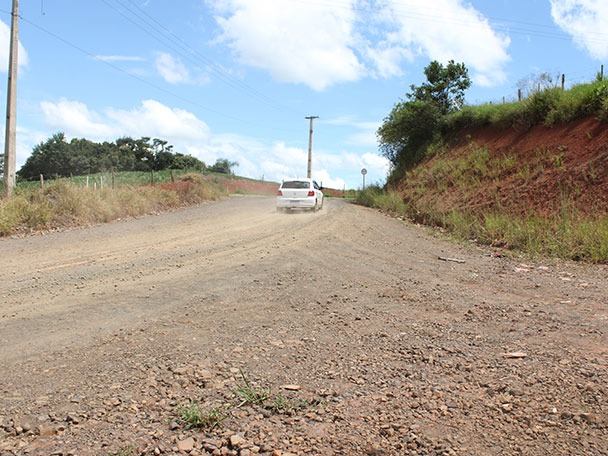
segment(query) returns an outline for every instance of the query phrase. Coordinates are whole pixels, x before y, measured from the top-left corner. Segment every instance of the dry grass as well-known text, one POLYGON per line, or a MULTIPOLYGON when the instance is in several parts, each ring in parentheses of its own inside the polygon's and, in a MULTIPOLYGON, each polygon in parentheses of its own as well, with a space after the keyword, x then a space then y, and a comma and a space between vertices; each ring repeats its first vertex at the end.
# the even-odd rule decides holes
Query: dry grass
POLYGON ((89 188, 74 184, 66 180, 51 181, 42 189, 17 189, 14 196, 0 201, 0 235, 11 235, 70 227, 87 226, 125 218, 141 216, 179 207, 199 204, 205 201, 218 199, 222 194, 220 189, 206 184, 198 175, 185 176, 182 181, 162 186, 142 185, 138 186, 124 185, 113 189, 109 188, 99 189, 89 188))

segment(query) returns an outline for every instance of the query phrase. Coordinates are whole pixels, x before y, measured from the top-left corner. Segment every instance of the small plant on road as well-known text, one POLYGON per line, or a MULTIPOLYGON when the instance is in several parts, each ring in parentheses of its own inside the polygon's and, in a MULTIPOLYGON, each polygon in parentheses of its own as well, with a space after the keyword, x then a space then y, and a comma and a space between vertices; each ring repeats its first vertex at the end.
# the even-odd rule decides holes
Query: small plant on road
POLYGON ((279 413, 291 413, 306 409, 310 407, 318 404, 318 402, 300 398, 289 398, 280 394, 273 398, 271 407, 272 411, 279 413))
POLYGON ((241 369, 240 372, 243 383, 237 384, 237 388, 234 392, 241 400, 237 407, 245 405, 264 405, 266 401, 270 399, 271 395, 270 389, 268 388, 255 387, 249 380, 243 371, 241 369))
POLYGON ((199 405, 192 402, 185 406, 181 406, 177 408, 177 414, 180 422, 188 428, 211 429, 221 425, 228 415, 225 407, 220 406, 207 409, 202 409, 199 405))

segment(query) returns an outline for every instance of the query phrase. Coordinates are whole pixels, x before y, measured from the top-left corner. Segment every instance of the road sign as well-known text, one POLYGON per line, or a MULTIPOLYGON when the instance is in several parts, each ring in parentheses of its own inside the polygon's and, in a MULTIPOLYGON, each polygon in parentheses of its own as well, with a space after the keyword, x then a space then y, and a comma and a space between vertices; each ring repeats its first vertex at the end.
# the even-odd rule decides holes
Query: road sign
POLYGON ((361 171, 361 173, 364 177, 367 173, 367 172, 366 168, 363 168, 361 171))

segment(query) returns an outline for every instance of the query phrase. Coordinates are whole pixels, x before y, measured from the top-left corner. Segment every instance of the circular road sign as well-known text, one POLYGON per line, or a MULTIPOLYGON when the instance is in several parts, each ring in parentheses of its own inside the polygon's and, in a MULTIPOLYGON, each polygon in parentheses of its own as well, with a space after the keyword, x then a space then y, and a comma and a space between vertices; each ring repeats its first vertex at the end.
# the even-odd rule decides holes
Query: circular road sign
POLYGON ((366 167, 365 169, 364 167, 361 171, 362 176, 363 175, 366 175, 367 173, 366 167))

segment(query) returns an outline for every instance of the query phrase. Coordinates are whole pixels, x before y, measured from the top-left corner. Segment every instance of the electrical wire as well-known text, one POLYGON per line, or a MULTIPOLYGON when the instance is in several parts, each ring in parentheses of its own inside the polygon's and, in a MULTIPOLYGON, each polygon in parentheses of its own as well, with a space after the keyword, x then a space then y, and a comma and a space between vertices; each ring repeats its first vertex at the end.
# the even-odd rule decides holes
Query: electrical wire
POLYGON ((275 109, 294 112, 276 100, 269 97, 230 74, 210 59, 191 46, 184 40, 170 30, 131 0, 113 0, 127 12, 122 11, 107 0, 100 0, 107 6, 122 16, 152 38, 160 42, 191 63, 195 65, 203 64, 208 69, 221 81, 225 84, 275 109))
POLYGON ((204 110, 224 117, 233 120, 244 123, 252 123, 247 121, 213 109, 195 102, 190 99, 181 96, 163 88, 134 74, 128 72, 106 60, 97 58, 96 55, 44 28, 22 16, 20 16, 21 21, 43 32, 70 47, 88 56, 97 61, 99 61, 111 68, 117 71, 121 72, 138 81, 168 95, 204 110))

